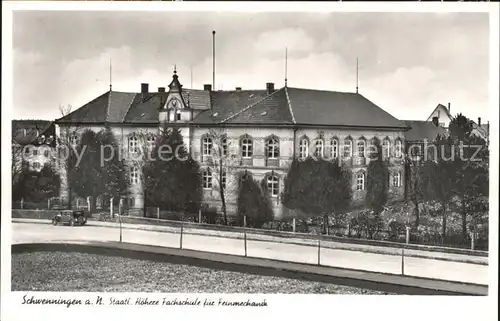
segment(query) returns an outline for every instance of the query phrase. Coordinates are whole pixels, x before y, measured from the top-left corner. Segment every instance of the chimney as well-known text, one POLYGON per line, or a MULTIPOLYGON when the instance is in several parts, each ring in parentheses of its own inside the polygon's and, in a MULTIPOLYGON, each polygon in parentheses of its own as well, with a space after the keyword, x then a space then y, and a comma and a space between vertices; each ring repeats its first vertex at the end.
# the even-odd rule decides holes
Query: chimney
POLYGON ((478 126, 481 126, 481 117, 478 117, 478 126))
POLYGON ((436 127, 439 126, 439 118, 437 117, 433 117, 432 120, 433 123, 436 127))
POLYGON ((235 90, 237 91, 241 91, 242 89, 242 87, 236 87, 235 90))
POLYGON ((274 83, 266 83, 267 94, 269 95, 270 94, 274 92, 274 83))
POLYGON ((141 83, 141 95, 143 100, 144 100, 149 92, 149 84, 145 83, 141 83))
POLYGON ((449 101, 448 106, 448 112, 451 113, 451 104, 449 101))
POLYGON ((165 87, 158 87, 158 92, 164 93, 165 91, 165 87))
POLYGON ((205 84, 204 86, 204 90, 207 91, 211 91, 212 89, 212 85, 210 84, 205 84))

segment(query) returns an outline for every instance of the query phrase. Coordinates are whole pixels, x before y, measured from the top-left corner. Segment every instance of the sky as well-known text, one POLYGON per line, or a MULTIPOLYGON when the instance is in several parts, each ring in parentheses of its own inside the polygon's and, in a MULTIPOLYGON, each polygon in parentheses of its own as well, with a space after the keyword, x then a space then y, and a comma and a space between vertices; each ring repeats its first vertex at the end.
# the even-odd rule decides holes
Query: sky
POLYGON ((489 97, 488 91, 489 39, 488 13, 270 13, 187 12, 19 11, 13 15, 13 100, 13 118, 18 119, 55 119, 60 117, 59 106, 71 105, 74 110, 109 90, 111 74, 113 90, 139 92, 141 82, 149 83, 151 92, 169 85, 175 64, 181 83, 187 88, 203 88, 203 84, 212 84, 212 30, 216 30, 216 89, 265 89, 266 82, 274 82, 277 89, 285 85, 285 48, 288 48, 287 70, 288 86, 324 90, 356 92, 356 77, 361 94, 397 118, 404 119, 426 120, 438 103, 451 105, 452 114, 462 113, 473 119, 488 119, 489 97))

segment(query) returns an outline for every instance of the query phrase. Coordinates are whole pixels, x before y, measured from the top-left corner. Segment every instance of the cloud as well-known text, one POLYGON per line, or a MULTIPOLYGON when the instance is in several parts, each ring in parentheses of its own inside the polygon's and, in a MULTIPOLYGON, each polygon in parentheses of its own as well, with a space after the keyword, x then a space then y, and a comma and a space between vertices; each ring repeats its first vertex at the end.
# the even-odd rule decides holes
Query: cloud
POLYGON ((232 89, 237 86, 245 88, 265 88, 265 82, 274 82, 278 88, 284 84, 284 48, 288 45, 288 77, 290 86, 341 91, 354 91, 356 84, 356 59, 359 59, 360 90, 363 95, 397 117, 422 119, 439 103, 452 102, 455 109, 474 117, 488 110, 488 15, 484 13, 452 13, 445 15, 426 13, 275 13, 129 12, 91 12, 23 11, 14 13, 13 45, 14 63, 14 117, 29 118, 39 117, 49 119, 58 117, 58 104, 72 104, 79 107, 109 89, 109 58, 113 60, 113 89, 123 91, 138 91, 142 82, 148 82, 151 88, 168 85, 171 80, 173 65, 177 65, 181 82, 187 87, 202 88, 203 84, 212 82, 212 30, 216 30, 216 88, 232 89))

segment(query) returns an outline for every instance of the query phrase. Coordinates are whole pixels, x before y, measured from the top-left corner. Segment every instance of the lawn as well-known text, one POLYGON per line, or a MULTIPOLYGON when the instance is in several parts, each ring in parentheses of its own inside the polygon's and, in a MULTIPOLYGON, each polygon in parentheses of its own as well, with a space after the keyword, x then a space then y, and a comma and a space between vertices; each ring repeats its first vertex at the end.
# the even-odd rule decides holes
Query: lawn
POLYGON ((58 252, 33 252, 33 253, 12 254, 12 291, 35 291, 136 292, 227 293, 276 293, 299 294, 387 294, 381 292, 337 285, 333 284, 267 276, 262 276, 237 272, 225 271, 193 266, 90 254, 58 252))

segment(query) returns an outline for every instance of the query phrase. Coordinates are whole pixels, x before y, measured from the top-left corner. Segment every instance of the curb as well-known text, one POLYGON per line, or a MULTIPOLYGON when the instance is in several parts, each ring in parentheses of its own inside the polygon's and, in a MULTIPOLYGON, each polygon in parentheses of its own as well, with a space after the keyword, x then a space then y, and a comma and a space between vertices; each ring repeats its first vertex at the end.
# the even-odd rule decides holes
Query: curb
POLYGON ((115 242, 89 242, 87 243, 23 243, 11 245, 12 253, 34 252, 41 251, 64 251, 79 252, 103 255, 116 256, 167 262, 177 264, 186 264, 218 269, 254 274, 294 278, 330 283, 399 294, 422 295, 468 295, 481 296, 488 295, 488 285, 447 281, 425 278, 338 268, 326 267, 309 264, 297 263, 232 255, 180 249, 115 242))
MULTIPOLYGON (((333 241, 322 239, 322 248, 359 252, 365 253, 389 255, 394 256, 400 256, 403 254, 384 251, 380 251, 369 249, 341 247, 325 243, 333 241)), ((405 253, 405 257, 409 257, 432 260, 436 260, 469 264, 488 266, 489 262, 483 262, 467 259, 455 259, 422 255, 410 253, 405 253)), ((313 247, 317 247, 317 245, 293 241, 281 240, 264 240, 253 237, 253 235, 259 235, 254 233, 247 233, 247 240, 261 242, 269 242, 302 246, 313 247)), ((187 229, 194 229, 191 227, 186 227, 183 232, 188 235, 194 235, 210 237, 233 239, 239 239, 243 240, 245 236, 237 236, 229 235, 221 236, 186 230, 187 229)), ((153 224, 151 228, 129 226, 121 227, 124 229, 146 231, 150 231, 164 233, 179 234, 179 231, 168 231, 157 229, 153 224)), ((13 218, 12 222, 24 224, 48 224, 45 220, 39 219, 29 219, 32 221, 20 221, 13 218)), ((105 225, 109 223, 99 221, 100 224, 88 226, 117 229, 120 227, 116 226, 105 225)), ((162 226, 163 227, 168 227, 173 228, 170 226, 162 226)), ((112 224, 116 224, 118 223, 110 222, 112 224)), ((133 225, 133 223, 125 223, 128 224, 133 225)), ((392 248, 396 250, 400 248, 392 248)))

